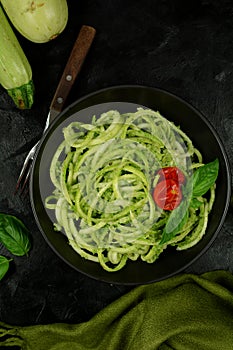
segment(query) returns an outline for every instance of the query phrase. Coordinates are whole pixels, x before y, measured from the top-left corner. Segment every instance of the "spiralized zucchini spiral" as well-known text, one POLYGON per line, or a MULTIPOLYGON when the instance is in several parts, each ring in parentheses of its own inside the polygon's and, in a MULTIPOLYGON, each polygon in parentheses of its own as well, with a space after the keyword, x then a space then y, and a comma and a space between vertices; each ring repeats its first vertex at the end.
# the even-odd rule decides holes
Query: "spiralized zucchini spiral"
POLYGON ((186 249, 194 245, 201 239, 205 232, 210 211, 214 200, 215 190, 213 186, 208 199, 204 197, 198 199, 201 204, 198 208, 187 208, 188 219, 175 236, 168 242, 161 244, 162 233, 171 213, 156 206, 152 196, 152 191, 158 180, 156 173, 159 169, 169 166, 175 166, 182 170, 187 178, 191 176, 194 169, 202 165, 202 157, 200 152, 195 148, 187 135, 178 127, 155 111, 140 108, 134 113, 121 114, 114 110, 104 113, 97 119, 93 117, 92 123, 73 122, 64 129, 64 140, 60 145, 54 155, 50 169, 50 177, 55 188, 53 194, 46 199, 45 207, 55 211, 56 219, 54 226, 57 231, 64 230, 73 249, 84 258, 101 264, 104 269, 111 272, 119 270, 125 265, 128 259, 133 260, 141 259, 148 263, 153 263, 168 245, 175 245, 179 249, 186 249))

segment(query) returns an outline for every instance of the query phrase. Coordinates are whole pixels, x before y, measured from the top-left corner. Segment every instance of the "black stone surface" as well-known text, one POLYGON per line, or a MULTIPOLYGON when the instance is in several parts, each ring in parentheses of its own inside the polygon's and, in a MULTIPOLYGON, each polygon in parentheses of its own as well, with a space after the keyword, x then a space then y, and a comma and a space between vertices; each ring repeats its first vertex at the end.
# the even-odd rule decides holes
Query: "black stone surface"
MULTIPOLYGON (((105 306, 125 293, 133 287, 110 285, 96 281, 77 272, 60 260, 43 239, 35 222, 28 197, 13 196, 17 178, 27 152, 41 136, 53 94, 74 42, 82 24, 92 25, 96 28, 97 34, 89 55, 67 101, 67 105, 86 94, 105 87, 123 84, 137 84, 163 88, 176 94, 189 102, 202 112, 216 129, 223 142, 232 168, 233 156, 233 3, 229 0, 195 0, 190 1, 178 0, 106 0, 68 0, 69 12, 69 19, 66 29, 56 40, 43 44, 37 44, 30 42, 17 33, 18 38, 31 64, 36 91, 35 102, 32 109, 27 111, 18 111, 4 89, 0 87, 0 211, 15 215, 21 219, 30 230, 33 240, 33 246, 28 257, 14 257, 10 270, 0 284, 0 321, 20 325, 56 322, 76 323, 88 320, 105 306)), ((218 269, 233 270, 233 216, 230 208, 224 224, 216 240, 207 252, 186 271, 197 273, 218 269)), ((11 256, 0 244, 0 255, 11 256)))

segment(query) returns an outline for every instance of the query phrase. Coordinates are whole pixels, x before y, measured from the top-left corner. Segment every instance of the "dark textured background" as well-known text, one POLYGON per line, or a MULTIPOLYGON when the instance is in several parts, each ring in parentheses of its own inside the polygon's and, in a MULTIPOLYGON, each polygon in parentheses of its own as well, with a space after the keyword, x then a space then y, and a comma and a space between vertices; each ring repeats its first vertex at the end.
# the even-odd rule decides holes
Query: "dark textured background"
MULTIPOLYGON (((15 258, 8 273, 0 283, 0 320, 9 323, 24 325, 54 322, 79 322, 88 320, 106 305, 128 291, 132 287, 109 285, 89 278, 75 271, 58 258, 41 236, 34 220, 28 197, 23 198, 13 195, 17 178, 27 152, 41 136, 53 94, 74 42, 82 24, 92 25, 96 28, 97 34, 89 55, 67 101, 67 105, 86 94, 105 87, 121 84, 137 84, 163 88, 176 94, 189 102, 202 112, 216 129, 224 144, 231 166, 233 161, 233 3, 229 0, 216 1, 204 0, 145 0, 141 1, 123 0, 68 0, 69 12, 69 19, 66 29, 56 40, 45 44, 37 44, 29 42, 17 33, 18 38, 31 64, 36 91, 35 103, 30 111, 21 111, 16 109, 4 89, 0 87, 0 167, 0 211, 15 215, 21 219, 30 230, 33 240, 33 247, 28 257, 15 258)), ((207 252, 185 271, 199 273, 216 269, 233 270, 233 215, 231 209, 216 240, 207 252)), ((0 245, 0 254, 10 257, 12 256, 0 245)))

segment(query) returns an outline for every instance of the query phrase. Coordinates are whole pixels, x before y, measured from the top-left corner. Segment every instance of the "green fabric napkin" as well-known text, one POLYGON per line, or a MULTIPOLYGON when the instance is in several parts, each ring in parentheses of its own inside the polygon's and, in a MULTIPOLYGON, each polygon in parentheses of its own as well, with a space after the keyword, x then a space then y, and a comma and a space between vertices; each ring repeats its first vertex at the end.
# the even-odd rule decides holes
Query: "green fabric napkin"
POLYGON ((73 325, 61 323, 42 325, 36 325, 24 327, 12 326, 0 322, 0 348, 17 345, 23 350, 86 350, 90 349, 107 350, 153 350, 157 349, 162 350, 174 349, 179 350, 233 350, 233 276, 230 272, 222 271, 207 272, 200 276, 192 274, 182 274, 157 283, 137 287, 108 306, 87 322, 73 325))

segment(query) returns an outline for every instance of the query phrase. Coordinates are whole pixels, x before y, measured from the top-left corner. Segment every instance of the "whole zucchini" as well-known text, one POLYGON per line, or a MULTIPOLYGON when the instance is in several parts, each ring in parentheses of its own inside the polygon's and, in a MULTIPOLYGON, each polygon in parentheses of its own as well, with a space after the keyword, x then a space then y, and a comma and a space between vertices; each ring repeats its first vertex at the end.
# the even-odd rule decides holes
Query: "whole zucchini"
POLYGON ((25 55, 23 50, 20 45, 18 40, 15 35, 0 5, 0 84, 6 89, 8 93, 11 97, 18 108, 23 109, 30 109, 33 103, 34 99, 34 87, 32 79, 32 72, 31 67, 25 55))
POLYGON ((63 31, 66 26, 68 19, 68 8, 66 0, 36 0, 32 1, 26 0, 0 0, 10 20, 17 30, 25 37, 29 40, 36 43, 42 43, 47 42, 55 38, 63 31))

